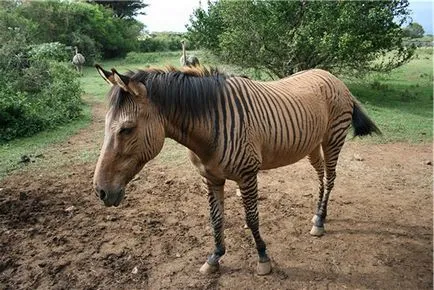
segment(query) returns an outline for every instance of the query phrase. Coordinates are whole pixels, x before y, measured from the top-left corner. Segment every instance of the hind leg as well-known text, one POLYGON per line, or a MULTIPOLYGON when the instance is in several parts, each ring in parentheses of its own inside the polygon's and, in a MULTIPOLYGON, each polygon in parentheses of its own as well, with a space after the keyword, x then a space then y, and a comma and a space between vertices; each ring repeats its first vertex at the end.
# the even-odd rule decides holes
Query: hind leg
POLYGON ((325 165, 325 188, 323 196, 320 199, 318 205, 317 212, 313 220, 314 224, 310 233, 315 236, 319 236, 323 235, 324 231, 324 224, 327 214, 327 207, 330 194, 334 186, 334 182, 336 177, 336 167, 338 160, 339 155, 342 148, 344 144, 346 135, 346 130, 342 134, 336 135, 332 138, 330 140, 327 144, 323 144, 323 148, 325 165))
POLYGON ((323 225, 325 217, 321 217, 317 215, 323 199, 324 193, 324 160, 322 156, 321 150, 321 146, 319 145, 309 154, 308 158, 311 164, 317 172, 319 183, 319 190, 318 199, 317 212, 312 219, 312 223, 317 226, 313 227, 311 231, 311 235, 320 236, 324 233, 324 229, 323 225), (320 221, 322 218, 322 224, 320 221))

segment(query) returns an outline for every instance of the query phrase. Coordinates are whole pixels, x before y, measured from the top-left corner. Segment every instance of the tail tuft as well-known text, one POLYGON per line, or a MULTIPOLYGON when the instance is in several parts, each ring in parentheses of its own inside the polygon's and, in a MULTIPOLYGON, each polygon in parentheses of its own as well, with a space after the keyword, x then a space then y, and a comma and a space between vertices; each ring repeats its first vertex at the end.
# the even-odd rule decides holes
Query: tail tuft
POLYGON ((352 123, 354 130, 354 136, 361 136, 370 135, 373 133, 375 133, 379 135, 383 135, 379 129, 373 121, 364 113, 360 104, 354 98, 354 106, 352 116, 352 123))

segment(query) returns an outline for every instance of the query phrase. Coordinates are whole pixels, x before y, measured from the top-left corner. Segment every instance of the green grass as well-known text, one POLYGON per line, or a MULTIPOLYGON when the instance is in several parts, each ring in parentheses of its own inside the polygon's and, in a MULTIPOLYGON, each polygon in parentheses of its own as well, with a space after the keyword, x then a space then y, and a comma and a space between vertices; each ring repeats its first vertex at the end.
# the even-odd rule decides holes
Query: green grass
POLYGON ((368 75, 362 79, 356 80, 345 80, 352 93, 361 101, 369 115, 377 124, 383 132, 383 137, 365 138, 371 142, 383 143, 392 142, 408 142, 412 143, 421 142, 432 142, 433 134, 433 67, 432 48, 418 49, 414 58, 408 63, 401 67, 396 69, 389 73, 373 73, 368 75))
MULTIPOLYGON (((95 102, 102 102, 109 86, 103 81, 94 68, 86 68, 84 73, 80 80, 82 88, 86 93, 82 96, 84 101, 82 117, 69 123, 58 127, 52 130, 41 132, 30 137, 16 139, 4 144, 0 145, 0 180, 13 171, 28 167, 20 161, 22 156, 28 156, 31 160, 35 160, 40 166, 44 158, 44 154, 50 146, 63 142, 70 137, 89 125, 91 121, 91 104, 95 102)), ((90 156, 96 156, 94 152, 82 153, 80 157, 85 160, 90 156)), ((63 162, 62 160, 56 160, 56 161, 63 162)))
POLYGON ((28 156, 32 160, 37 160, 40 158, 44 158, 44 153, 48 147, 56 143, 62 142, 83 128, 89 125, 91 120, 91 112, 90 107, 86 105, 83 109, 83 117, 68 124, 56 128, 52 130, 41 132, 31 137, 16 139, 0 146, 0 180, 5 177, 8 173, 26 166, 21 160, 22 156, 28 156))

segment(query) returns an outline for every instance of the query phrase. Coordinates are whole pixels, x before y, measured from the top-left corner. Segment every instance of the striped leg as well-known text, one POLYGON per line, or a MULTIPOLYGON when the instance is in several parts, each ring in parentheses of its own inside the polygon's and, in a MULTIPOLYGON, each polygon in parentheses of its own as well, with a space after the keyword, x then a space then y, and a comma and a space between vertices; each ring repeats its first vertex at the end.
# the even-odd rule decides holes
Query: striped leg
MULTIPOLYGON (((319 183, 319 195, 317 209, 317 213, 322 203, 324 193, 324 160, 322 156, 321 149, 320 145, 312 151, 309 155, 309 161, 316 171, 318 175, 319 183)), ((325 222, 324 218, 323 221, 316 213, 312 219, 312 223, 317 226, 311 230, 311 234, 317 236, 322 235, 324 231, 323 224, 325 222)))
POLYGON ((257 275, 268 275, 271 271, 271 263, 269 257, 267 256, 265 243, 262 239, 259 232, 259 221, 257 205, 258 204, 257 185, 257 177, 255 173, 253 176, 249 176, 239 183, 243 204, 245 209, 246 219, 246 224, 250 229, 253 235, 258 253, 259 261, 257 267, 257 275))
POLYGON ((324 147, 324 157, 326 168, 325 166, 326 181, 324 194, 322 198, 319 203, 313 227, 312 226, 311 234, 315 236, 319 236, 323 235, 324 231, 324 222, 326 218, 327 214, 327 206, 330 194, 334 186, 334 182, 336 177, 336 167, 339 155, 345 140, 345 135, 339 138, 336 138, 338 142, 333 142, 331 146, 324 147))
POLYGON ((225 254, 224 233, 224 188, 225 180, 215 180, 211 181, 210 179, 204 178, 204 182, 206 186, 208 193, 208 198, 210 210, 210 218, 214 233, 215 248, 214 252, 210 255, 204 265, 200 268, 200 272, 204 274, 210 274, 218 271, 219 267, 219 259, 225 254))

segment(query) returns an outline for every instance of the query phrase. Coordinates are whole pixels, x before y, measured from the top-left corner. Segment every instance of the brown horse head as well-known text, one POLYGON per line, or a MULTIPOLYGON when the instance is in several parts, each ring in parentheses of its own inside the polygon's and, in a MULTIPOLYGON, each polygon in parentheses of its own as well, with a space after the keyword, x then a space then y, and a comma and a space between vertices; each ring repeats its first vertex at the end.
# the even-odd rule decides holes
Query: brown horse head
POLYGON ((152 159, 161 151, 165 136, 163 121, 156 107, 147 97, 147 90, 143 83, 132 79, 128 76, 119 74, 116 70, 106 71, 96 64, 97 71, 112 87, 109 93, 110 104, 105 119, 105 132, 104 141, 96 167, 94 177, 94 186, 96 193, 106 206, 118 206, 124 196, 125 186, 143 167, 145 163, 152 159))

